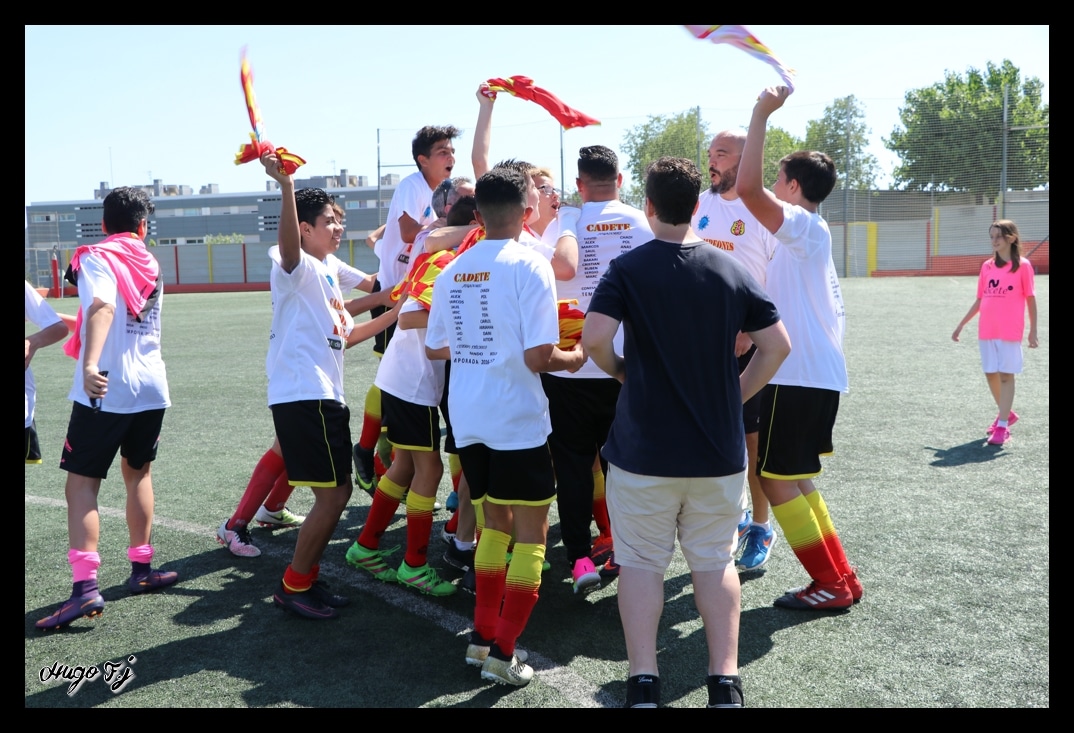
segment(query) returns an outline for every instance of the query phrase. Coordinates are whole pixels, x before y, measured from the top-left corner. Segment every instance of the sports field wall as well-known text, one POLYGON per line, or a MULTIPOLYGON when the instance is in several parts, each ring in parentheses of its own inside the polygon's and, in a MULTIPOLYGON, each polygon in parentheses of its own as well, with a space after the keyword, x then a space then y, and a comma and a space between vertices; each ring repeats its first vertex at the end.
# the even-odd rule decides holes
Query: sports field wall
MULTIPOLYGON (((150 248, 160 263, 166 291, 172 293, 260 291, 269 291, 269 275, 272 263, 266 252, 276 243, 263 243, 202 245, 164 245, 150 248)), ((377 258, 362 240, 344 240, 336 256, 368 274, 375 274, 379 267, 377 258)), ((73 250, 61 250, 59 272, 65 272, 73 250)), ((64 296, 75 296, 78 292, 66 283, 64 296)), ((47 258, 51 257, 51 251, 39 250, 47 258)), ((47 281, 39 284, 47 287, 53 284, 47 281)), ((49 295, 55 298, 55 291, 50 288, 49 295)))
MULTIPOLYGON (((990 254, 989 225, 1000 217, 998 205, 935 206, 929 218, 880 221, 829 222, 833 243, 833 257, 840 277, 885 277, 896 276, 977 275, 982 261, 990 254)), ((160 263, 168 292, 214 292, 267 290, 271 263, 266 253, 273 243, 156 246, 152 250, 160 263)), ((1017 222, 1021 232, 1023 254, 1028 255, 1037 273, 1049 273, 1050 243, 1048 200, 1007 203, 1006 217, 1017 222)), ((344 240, 336 256, 365 272, 376 273, 379 262, 363 240, 344 240)), ((59 251, 61 273, 65 271, 73 250, 59 251)), ((47 261, 52 251, 35 250, 28 252, 28 269, 31 255, 47 261)), ((46 277, 41 286, 55 286, 46 277)), ((74 289, 68 286, 64 294, 75 295, 74 289)))
MULTIPOLYGON (((989 226, 1000 217, 998 205, 935 207, 930 219, 870 222, 830 223, 833 245, 833 258, 841 277, 927 276, 942 275, 977 275, 982 261, 990 255, 989 226)), ((1006 204, 1006 218, 1014 220, 1019 226, 1023 255, 1027 255, 1038 273, 1049 273, 1050 257, 1049 206, 1047 200, 1006 204)))

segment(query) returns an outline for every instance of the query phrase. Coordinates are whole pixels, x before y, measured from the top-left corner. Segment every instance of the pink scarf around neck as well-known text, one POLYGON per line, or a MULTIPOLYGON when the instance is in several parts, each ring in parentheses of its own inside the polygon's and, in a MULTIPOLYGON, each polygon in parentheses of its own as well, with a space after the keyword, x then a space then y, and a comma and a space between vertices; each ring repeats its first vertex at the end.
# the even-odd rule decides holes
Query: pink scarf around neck
MULTIPOLYGON (((153 256, 149 254, 143 242, 130 233, 123 233, 110 236, 96 244, 82 246, 76 249, 69 266, 70 271, 76 274, 81 266, 81 257, 88 255, 96 255, 101 257, 115 274, 118 292, 124 299, 132 316, 139 321, 143 316, 143 310, 157 285, 160 273, 159 265, 153 256)), ((64 352, 77 360, 81 349, 81 329, 83 313, 81 306, 77 313, 75 326, 71 337, 64 345, 64 352)))

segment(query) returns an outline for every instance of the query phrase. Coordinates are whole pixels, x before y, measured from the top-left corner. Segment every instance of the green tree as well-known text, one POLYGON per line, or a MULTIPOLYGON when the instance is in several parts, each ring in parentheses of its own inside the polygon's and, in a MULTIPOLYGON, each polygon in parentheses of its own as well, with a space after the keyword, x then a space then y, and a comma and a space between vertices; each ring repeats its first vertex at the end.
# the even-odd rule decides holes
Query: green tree
POLYGON ((707 170, 707 157, 706 152, 709 139, 707 124, 700 119, 700 110, 696 108, 670 116, 658 115, 650 116, 647 121, 634 127, 626 133, 621 149, 626 153, 628 159, 627 168, 631 176, 632 184, 629 190, 621 192, 621 198, 635 206, 643 204, 645 172, 650 163, 663 156, 686 157, 696 162, 702 170, 707 170))
POLYGON ((778 126, 769 126, 765 138, 762 173, 763 177, 762 181, 765 186, 771 188, 777 178, 779 170, 779 161, 787 155, 805 147, 804 142, 778 126))
POLYGON ((1003 124, 1004 86, 1008 91, 1008 128, 1032 128, 1008 131, 1008 189, 1029 190, 1049 183, 1048 104, 1042 102, 1043 83, 1036 76, 1021 80, 1020 71, 1008 59, 999 64, 988 62, 984 72, 972 67, 963 75, 947 71, 944 80, 927 87, 908 91, 900 115, 901 125, 895 127, 885 146, 899 156, 901 162, 894 172, 895 186, 913 190, 959 190, 994 195, 999 189, 1003 156, 1003 124))
POLYGON ((219 234, 209 235, 205 237, 205 243, 208 245, 231 244, 241 244, 244 242, 244 238, 243 234, 233 233, 231 234, 219 234))
POLYGON ((807 122, 804 148, 823 152, 829 155, 835 164, 838 177, 836 187, 866 190, 875 188, 879 165, 875 156, 865 152, 871 131, 864 123, 865 111, 853 94, 836 100, 825 108, 823 116, 819 119, 807 122))

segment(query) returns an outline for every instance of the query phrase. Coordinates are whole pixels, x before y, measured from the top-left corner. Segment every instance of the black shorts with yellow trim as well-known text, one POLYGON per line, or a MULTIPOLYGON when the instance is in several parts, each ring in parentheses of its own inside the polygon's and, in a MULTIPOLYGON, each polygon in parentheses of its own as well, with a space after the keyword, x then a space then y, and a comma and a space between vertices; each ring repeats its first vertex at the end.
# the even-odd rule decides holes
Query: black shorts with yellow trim
POLYGON ((478 443, 458 448, 460 462, 470 488, 472 503, 477 504, 487 501, 497 504, 512 505, 542 506, 551 504, 556 499, 555 482, 550 452, 546 443, 534 448, 515 450, 495 450, 482 443, 478 443))
POLYGON ((381 389, 382 422, 385 428, 388 441, 394 446, 403 450, 430 452, 440 450, 441 433, 438 407, 420 405, 403 400, 381 389))
POLYGON ((758 440, 758 475, 767 478, 790 481, 813 478, 821 473, 820 457, 833 454, 832 435, 839 404, 839 392, 825 389, 782 385, 767 385, 761 392, 761 422, 758 440))
POLYGON ((271 405, 275 431, 280 444, 290 484, 294 486, 310 486, 314 488, 328 488, 350 483, 352 450, 349 406, 334 400, 302 400, 271 405))

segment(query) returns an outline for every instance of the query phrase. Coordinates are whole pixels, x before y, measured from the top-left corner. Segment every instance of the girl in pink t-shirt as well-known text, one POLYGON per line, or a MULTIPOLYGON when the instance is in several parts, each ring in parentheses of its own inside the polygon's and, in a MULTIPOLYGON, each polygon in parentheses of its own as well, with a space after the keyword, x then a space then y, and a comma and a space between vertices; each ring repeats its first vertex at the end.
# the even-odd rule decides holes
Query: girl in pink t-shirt
POLYGON ((998 417, 987 431, 989 444, 1001 445, 1010 440, 1010 428, 1019 418, 1012 410, 1015 388, 1014 375, 1022 372, 1023 359, 1021 341, 1025 326, 1025 314, 1028 306, 1029 324, 1028 345, 1037 348, 1037 313, 1032 264, 1021 258, 1018 228, 1012 220, 997 220, 989 228, 994 257, 982 263, 977 290, 977 298, 951 336, 956 343, 964 326, 980 311, 979 342, 983 368, 993 397, 999 409, 998 417))

